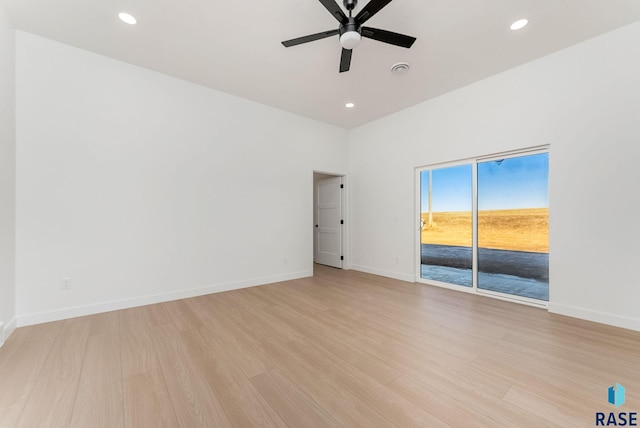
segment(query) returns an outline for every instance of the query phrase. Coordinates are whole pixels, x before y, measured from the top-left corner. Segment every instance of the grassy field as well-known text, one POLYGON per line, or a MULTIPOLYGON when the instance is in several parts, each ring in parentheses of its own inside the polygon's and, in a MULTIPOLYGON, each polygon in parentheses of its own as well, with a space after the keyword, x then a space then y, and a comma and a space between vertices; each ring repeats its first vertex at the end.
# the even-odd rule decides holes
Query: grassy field
MULTIPOLYGON (((548 253, 548 208, 536 208, 534 209, 504 210, 478 211, 478 246, 483 248, 548 253)), ((447 245, 466 246, 472 246, 472 212, 438 212, 433 214, 433 222, 431 227, 428 226, 428 213, 421 213, 425 226, 421 233, 422 243, 447 245)))

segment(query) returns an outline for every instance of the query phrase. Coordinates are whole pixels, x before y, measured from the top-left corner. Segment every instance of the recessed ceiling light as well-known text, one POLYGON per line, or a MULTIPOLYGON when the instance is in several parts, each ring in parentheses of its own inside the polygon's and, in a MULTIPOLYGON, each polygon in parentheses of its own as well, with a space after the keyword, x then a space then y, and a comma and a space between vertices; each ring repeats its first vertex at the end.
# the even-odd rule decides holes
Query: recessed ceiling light
POLYGON ((354 106, 356 105, 352 102, 349 102, 345 104, 345 107, 349 109, 356 107, 354 106))
POLYGON ((516 31, 514 30, 519 30, 523 28, 528 24, 528 20, 526 19, 520 19, 511 24, 510 29, 516 31))
POLYGON ((119 19, 124 22, 131 25, 135 25, 137 22, 136 18, 129 14, 124 12, 122 12, 118 14, 119 19))

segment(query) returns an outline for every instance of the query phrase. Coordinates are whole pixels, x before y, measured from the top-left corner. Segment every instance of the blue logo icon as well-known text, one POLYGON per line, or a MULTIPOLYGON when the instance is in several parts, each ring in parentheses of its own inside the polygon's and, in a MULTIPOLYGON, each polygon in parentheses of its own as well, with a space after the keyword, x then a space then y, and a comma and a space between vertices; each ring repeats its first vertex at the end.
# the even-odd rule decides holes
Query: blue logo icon
POLYGON ((625 403, 625 387, 615 382, 615 385, 610 387, 608 390, 608 402, 613 405, 617 408, 625 403))

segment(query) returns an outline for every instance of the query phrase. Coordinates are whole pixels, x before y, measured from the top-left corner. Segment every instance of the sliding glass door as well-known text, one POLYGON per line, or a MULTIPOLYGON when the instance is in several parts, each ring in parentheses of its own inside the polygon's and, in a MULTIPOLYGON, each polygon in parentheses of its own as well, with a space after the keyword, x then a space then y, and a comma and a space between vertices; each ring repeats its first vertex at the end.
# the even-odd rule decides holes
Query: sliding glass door
POLYGON ((472 211, 472 169, 470 164, 443 168, 425 170, 420 173, 421 191, 421 278, 468 287, 472 287, 472 244, 473 240, 472 211))
POLYGON ((510 154, 491 158, 474 159, 461 163, 419 169, 420 240, 420 278, 428 283, 466 287, 470 291, 496 295, 541 305, 549 300, 548 194, 548 153, 545 149, 531 152, 510 154))
POLYGON ((477 163, 478 217, 478 288, 537 300, 548 301, 549 286, 548 265, 548 153, 537 154, 489 160, 477 163))

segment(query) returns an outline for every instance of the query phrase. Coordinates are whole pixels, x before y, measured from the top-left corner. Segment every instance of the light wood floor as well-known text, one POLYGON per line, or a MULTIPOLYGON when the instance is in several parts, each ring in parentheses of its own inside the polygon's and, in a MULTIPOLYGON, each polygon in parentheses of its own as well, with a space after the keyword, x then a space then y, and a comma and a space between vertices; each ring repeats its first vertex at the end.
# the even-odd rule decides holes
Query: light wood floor
POLYGON ((362 273, 316 266, 315 277, 17 329, 0 351, 0 427, 110 427, 217 427, 286 426, 299 428, 332 426, 395 427, 426 426, 576 427, 595 426, 595 413, 615 410, 607 402, 607 388, 617 382, 626 387, 627 402, 619 411, 640 411, 640 333, 549 314, 543 310, 421 285, 401 282, 362 273))

